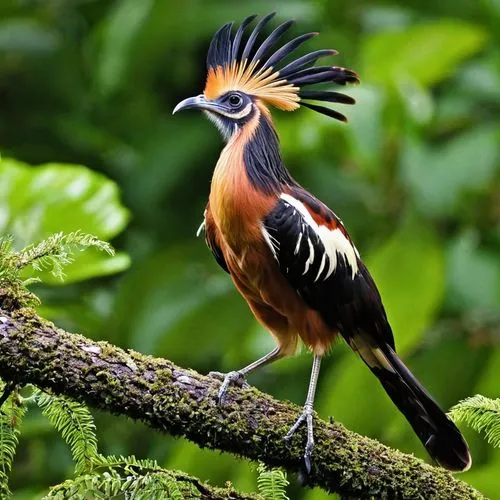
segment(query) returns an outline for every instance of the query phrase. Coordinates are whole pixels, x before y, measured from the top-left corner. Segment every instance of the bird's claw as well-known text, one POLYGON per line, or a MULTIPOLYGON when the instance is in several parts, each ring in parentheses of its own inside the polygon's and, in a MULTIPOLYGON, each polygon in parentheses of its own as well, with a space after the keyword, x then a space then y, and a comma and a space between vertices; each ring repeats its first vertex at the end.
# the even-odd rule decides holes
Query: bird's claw
POLYGON ((218 392, 217 399, 217 403, 221 405, 225 403, 224 402, 227 391, 232 384, 244 389, 251 387, 246 381, 244 375, 240 372, 236 371, 232 371, 224 375, 218 372, 210 372, 209 375, 223 380, 222 384, 218 392))
POLYGON ((212 371, 208 373, 208 376, 219 380, 222 381, 224 380, 225 376, 225 374, 221 372, 216 371, 212 371))
POLYGON ((288 432, 285 437, 285 439, 287 442, 291 439, 293 435, 302 424, 305 421, 307 425, 307 441, 304 454, 304 461, 307 472, 310 473, 311 471, 311 463, 312 451, 314 447, 313 426, 313 411, 312 407, 305 406, 302 413, 288 432))

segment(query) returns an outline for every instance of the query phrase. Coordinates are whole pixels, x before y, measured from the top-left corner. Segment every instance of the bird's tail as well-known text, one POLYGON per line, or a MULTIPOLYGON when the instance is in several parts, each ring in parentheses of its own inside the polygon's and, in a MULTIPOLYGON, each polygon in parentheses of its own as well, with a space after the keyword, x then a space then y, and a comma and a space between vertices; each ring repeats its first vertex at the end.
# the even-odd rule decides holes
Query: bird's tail
POLYGON ((430 455, 440 466, 452 471, 465 471, 469 469, 472 462, 467 443, 458 429, 448 416, 444 413, 426 390, 418 381, 400 359, 392 348, 386 344, 381 347, 367 347, 357 344, 355 348, 372 371, 377 377, 391 399, 406 418, 430 455))

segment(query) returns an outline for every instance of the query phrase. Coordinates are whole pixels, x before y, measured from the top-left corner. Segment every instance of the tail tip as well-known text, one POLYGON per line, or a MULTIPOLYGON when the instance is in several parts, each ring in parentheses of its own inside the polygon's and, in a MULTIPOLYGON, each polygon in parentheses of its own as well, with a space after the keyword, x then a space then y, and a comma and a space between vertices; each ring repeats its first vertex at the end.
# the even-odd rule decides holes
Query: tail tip
POLYGON ((461 440, 461 446, 457 447, 452 447, 448 446, 444 447, 428 446, 432 440, 428 440, 426 447, 429 453, 436 462, 442 467, 452 472, 466 472, 471 468, 472 462, 472 458, 469 450, 464 440, 461 440))
POLYGON ((464 456, 455 455, 451 461, 448 456, 446 461, 439 457, 435 458, 436 462, 442 467, 452 472, 464 472, 468 471, 471 467, 472 463, 472 458, 469 452, 464 456))
POLYGON ((472 462, 472 458, 466 442, 459 433, 459 440, 448 440, 440 442, 435 434, 429 438, 425 444, 426 449, 434 460, 442 467, 452 472, 466 472, 471 468, 472 462))

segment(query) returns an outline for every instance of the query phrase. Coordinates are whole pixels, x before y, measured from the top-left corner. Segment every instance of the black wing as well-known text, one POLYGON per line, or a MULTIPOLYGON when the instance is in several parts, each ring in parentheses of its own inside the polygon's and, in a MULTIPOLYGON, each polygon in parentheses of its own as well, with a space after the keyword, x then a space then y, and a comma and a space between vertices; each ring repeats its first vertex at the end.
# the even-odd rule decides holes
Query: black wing
POLYGON ((207 245, 219 266, 225 271, 229 274, 230 272, 226 262, 219 244, 218 245, 216 234, 217 229, 216 228, 211 217, 211 214, 208 206, 204 213, 204 219, 199 228, 196 234, 198 237, 203 229, 205 232, 205 241, 207 245))
POLYGON ((304 191, 294 190, 293 195, 283 194, 278 203, 263 221, 263 233, 283 274, 290 284, 310 307, 318 311, 328 326, 341 332, 348 340, 358 333, 367 334, 394 347, 394 341, 378 291, 368 271, 360 259, 358 254, 340 220, 323 204, 304 191))

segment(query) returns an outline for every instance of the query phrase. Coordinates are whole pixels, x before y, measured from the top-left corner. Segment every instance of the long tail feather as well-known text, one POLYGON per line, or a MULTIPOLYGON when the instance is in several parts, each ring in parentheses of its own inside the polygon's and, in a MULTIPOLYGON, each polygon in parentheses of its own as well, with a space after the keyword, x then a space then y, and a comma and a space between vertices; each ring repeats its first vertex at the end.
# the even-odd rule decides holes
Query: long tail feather
POLYGON ((451 420, 440 408, 431 396, 412 374, 389 345, 378 347, 369 347, 357 338, 358 341, 351 342, 362 358, 376 376, 391 399, 408 421, 431 457, 441 466, 452 471, 465 471, 469 469, 472 461, 467 444, 459 430, 451 420))

